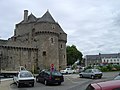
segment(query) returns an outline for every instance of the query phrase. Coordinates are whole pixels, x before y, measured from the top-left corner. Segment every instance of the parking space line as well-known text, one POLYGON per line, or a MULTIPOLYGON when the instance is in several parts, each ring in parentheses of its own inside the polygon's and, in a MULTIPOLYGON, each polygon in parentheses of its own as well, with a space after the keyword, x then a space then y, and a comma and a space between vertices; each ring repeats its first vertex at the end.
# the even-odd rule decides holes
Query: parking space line
POLYGON ((81 83, 79 82, 75 82, 69 78, 67 76, 66 79, 67 79, 73 83, 81 83))

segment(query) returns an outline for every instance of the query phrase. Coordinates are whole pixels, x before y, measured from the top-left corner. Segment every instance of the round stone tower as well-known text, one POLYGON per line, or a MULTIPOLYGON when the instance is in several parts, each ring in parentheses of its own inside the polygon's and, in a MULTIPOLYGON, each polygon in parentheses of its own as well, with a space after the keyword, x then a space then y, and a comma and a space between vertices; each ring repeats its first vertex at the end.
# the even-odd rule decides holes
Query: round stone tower
MULTIPOLYGON (((26 9, 24 12, 24 20, 18 24, 16 24, 15 33, 13 37, 14 38, 18 38, 22 40, 24 40, 24 44, 22 41, 19 45, 23 45, 27 47, 33 47, 38 49, 38 53, 37 53, 38 58, 37 63, 38 67, 42 69, 45 68, 50 68, 50 65, 53 64, 54 64, 54 67, 58 70, 66 67, 66 49, 67 35, 62 29, 58 23, 56 22, 55 21, 49 12, 48 10, 41 18, 37 18, 32 14, 31 13, 28 17, 28 12, 26 9)), ((16 43, 17 45, 17 42, 16 43)))

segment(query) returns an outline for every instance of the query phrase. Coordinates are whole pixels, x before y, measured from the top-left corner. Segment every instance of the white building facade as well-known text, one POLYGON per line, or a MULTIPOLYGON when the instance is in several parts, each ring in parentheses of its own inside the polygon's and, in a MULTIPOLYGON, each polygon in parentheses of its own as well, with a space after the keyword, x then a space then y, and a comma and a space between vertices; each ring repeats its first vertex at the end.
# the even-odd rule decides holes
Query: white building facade
POLYGON ((120 53, 108 54, 100 54, 100 53, 97 55, 86 55, 85 58, 85 64, 86 66, 93 65, 98 65, 103 64, 103 65, 107 64, 111 64, 120 65, 120 53))

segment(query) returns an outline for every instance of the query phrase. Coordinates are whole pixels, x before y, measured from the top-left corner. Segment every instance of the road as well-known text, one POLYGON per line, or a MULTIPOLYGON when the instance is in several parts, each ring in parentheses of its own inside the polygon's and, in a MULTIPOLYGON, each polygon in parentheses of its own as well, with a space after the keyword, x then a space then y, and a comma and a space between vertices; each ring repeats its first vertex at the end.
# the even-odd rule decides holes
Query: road
POLYGON ((45 86, 44 84, 38 83, 35 82, 35 86, 34 87, 24 86, 20 88, 17 88, 17 87, 15 84, 14 85, 12 80, 7 81, 3 81, 0 85, 1 90, 85 90, 85 89, 89 83, 96 82, 98 82, 107 80, 114 79, 112 78, 118 74, 118 72, 105 72, 107 73, 103 73, 103 75, 102 79, 95 79, 91 80, 93 79, 79 78, 79 75, 77 74, 64 75, 64 77, 65 81, 60 85, 53 85, 45 86))

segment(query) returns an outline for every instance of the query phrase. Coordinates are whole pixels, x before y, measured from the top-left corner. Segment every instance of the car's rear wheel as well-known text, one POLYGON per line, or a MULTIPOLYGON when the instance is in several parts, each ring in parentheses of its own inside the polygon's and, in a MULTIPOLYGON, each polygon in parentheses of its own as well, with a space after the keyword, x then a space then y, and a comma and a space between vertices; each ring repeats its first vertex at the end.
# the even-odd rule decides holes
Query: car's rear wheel
POLYGON ((97 77, 100 79, 103 77, 101 76, 97 77))
POLYGON ((92 79, 96 78, 92 75, 91 78, 92 79))
POLYGON ((84 77, 82 76, 84 75, 80 74, 80 78, 84 77))
POLYGON ((61 82, 58 82, 58 85, 61 85, 61 82))
POLYGON ((47 86, 48 85, 48 81, 46 80, 44 80, 44 84, 47 86))

